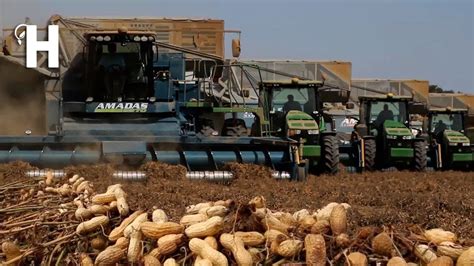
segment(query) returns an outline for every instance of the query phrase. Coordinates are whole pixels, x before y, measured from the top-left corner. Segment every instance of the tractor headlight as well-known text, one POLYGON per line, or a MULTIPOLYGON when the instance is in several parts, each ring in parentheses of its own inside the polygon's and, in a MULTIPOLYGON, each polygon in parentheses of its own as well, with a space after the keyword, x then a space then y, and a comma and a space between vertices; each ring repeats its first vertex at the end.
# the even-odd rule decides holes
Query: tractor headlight
POLYGON ((406 140, 410 140, 414 137, 410 135, 406 135, 408 136, 403 136, 402 139, 406 140))
POLYGON ((307 133, 308 131, 308 135, 315 135, 319 133, 319 130, 308 130, 307 133))
POLYGON ((148 41, 154 41, 155 40, 153 36, 149 36, 148 39, 148 41))
POLYGON ((90 41, 95 41, 96 39, 96 37, 95 36, 91 36, 90 39, 90 41))
POLYGON ((288 132, 288 136, 292 136, 296 135, 301 134, 301 130, 294 130, 290 129, 288 132))
POLYGON ((138 42, 140 41, 140 37, 138 36, 134 36, 133 41, 138 42))
POLYGON ((142 36, 141 39, 142 42, 144 42, 148 41, 148 38, 146 36, 142 36))
POLYGON ((457 146, 458 143, 454 142, 449 142, 449 146, 457 146))
POLYGON ((461 145, 466 146, 470 146, 470 143, 469 142, 465 142, 461 145))
POLYGON ((102 42, 104 39, 104 37, 102 36, 97 36, 96 40, 99 42, 102 42))
POLYGON ((106 42, 111 41, 111 37, 109 36, 105 36, 104 39, 104 41, 108 41, 106 42))
POLYGON ((395 135, 387 135, 387 139, 393 139, 391 140, 397 139, 397 136, 395 135))

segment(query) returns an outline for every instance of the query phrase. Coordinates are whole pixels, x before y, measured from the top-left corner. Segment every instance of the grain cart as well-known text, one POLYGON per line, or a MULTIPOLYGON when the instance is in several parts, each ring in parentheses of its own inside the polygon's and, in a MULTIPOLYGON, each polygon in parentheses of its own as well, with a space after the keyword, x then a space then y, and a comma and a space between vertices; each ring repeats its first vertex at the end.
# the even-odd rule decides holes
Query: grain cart
POLYGON ((470 142, 465 133, 465 121, 468 110, 466 109, 455 109, 447 107, 449 108, 430 108, 428 112, 427 131, 429 138, 429 155, 436 169, 442 169, 465 168, 472 167, 473 161, 473 153, 470 142))
POLYGON ((426 144, 423 138, 415 138, 408 126, 409 120, 409 115, 408 111, 409 105, 412 101, 412 97, 408 96, 395 96, 391 94, 381 96, 375 96, 359 97, 360 104, 359 121, 355 126, 351 137, 354 155, 357 161, 359 170, 367 170, 372 171, 377 169, 381 169, 393 166, 406 167, 418 171, 424 171, 427 164, 426 144))

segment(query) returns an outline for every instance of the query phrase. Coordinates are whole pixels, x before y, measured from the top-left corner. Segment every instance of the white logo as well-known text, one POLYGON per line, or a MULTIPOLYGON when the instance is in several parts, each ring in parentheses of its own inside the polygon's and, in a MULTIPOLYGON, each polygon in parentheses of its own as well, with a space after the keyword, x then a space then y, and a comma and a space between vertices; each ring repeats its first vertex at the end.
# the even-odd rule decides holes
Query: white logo
POLYGON ((25 37, 25 30, 26 32, 26 68, 37 68, 37 51, 44 51, 48 52, 48 68, 59 68, 59 27, 56 25, 48 25, 48 41, 37 41, 37 26, 35 25, 20 24, 15 28, 14 33, 15 36, 19 45, 22 45, 22 41, 25 37), (26 29, 18 35, 18 30, 23 27, 26 29))
POLYGON ((124 102, 115 103, 111 102, 113 103, 99 103, 95 109, 94 111, 97 112, 147 112, 148 104, 149 103, 122 103, 124 102))

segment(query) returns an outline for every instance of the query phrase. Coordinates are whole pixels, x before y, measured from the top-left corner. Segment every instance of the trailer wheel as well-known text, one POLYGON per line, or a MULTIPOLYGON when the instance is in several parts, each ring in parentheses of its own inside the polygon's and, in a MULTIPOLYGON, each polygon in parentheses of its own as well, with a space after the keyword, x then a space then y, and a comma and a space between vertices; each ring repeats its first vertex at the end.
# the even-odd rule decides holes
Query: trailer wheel
POLYGON ((337 138, 334 136, 328 135, 322 137, 322 157, 321 157, 323 172, 325 172, 334 175, 332 174, 337 174, 339 170, 339 147, 337 138))
POLYGON ((375 139, 365 139, 364 144, 364 158, 365 158, 364 162, 365 170, 372 171, 376 170, 375 169, 376 148, 376 144, 375 139))
POLYGON ((414 163, 413 167, 415 171, 425 171, 427 166, 427 158, 426 145, 424 141, 416 141, 414 144, 414 163))

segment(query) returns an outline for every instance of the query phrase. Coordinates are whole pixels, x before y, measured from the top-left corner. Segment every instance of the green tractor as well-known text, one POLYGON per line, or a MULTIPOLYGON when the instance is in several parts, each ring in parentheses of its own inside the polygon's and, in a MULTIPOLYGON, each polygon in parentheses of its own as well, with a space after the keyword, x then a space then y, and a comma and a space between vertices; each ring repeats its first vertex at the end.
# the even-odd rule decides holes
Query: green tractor
POLYGON ((426 141, 422 138, 415 137, 409 127, 409 115, 408 108, 412 103, 412 97, 408 96, 395 96, 391 94, 381 96, 359 97, 360 105, 359 115, 360 119, 355 126, 351 137, 351 141, 353 146, 353 155, 358 164, 357 166, 360 171, 365 170, 370 171, 392 167, 407 168, 418 171, 425 171, 427 163, 426 141))
POLYGON ((471 166, 472 167, 474 156, 469 140, 465 133, 465 120, 468 110, 466 109, 439 108, 430 108, 428 112, 427 129, 430 146, 429 155, 433 164, 436 169, 465 169, 471 166))
MULTIPOLYGON (((294 141, 300 144, 296 153, 299 158, 300 166, 297 171, 301 172, 297 176, 303 176, 309 171, 314 172, 334 174, 338 172, 339 162, 339 147, 335 132, 328 129, 325 124, 330 122, 330 117, 324 114, 322 110, 323 104, 321 95, 331 93, 326 91, 322 88, 323 83, 319 81, 314 81, 293 79, 288 81, 265 81, 259 83, 259 102, 262 107, 267 123, 262 123, 262 129, 271 135, 294 141)), ((333 99, 337 99, 337 91, 335 93, 333 99)))

